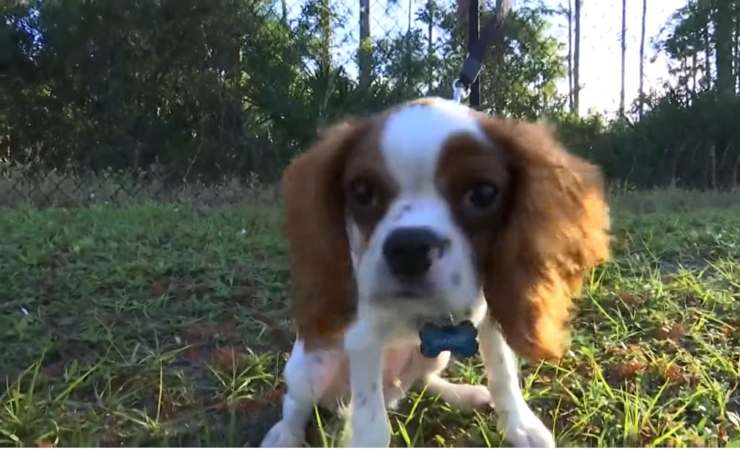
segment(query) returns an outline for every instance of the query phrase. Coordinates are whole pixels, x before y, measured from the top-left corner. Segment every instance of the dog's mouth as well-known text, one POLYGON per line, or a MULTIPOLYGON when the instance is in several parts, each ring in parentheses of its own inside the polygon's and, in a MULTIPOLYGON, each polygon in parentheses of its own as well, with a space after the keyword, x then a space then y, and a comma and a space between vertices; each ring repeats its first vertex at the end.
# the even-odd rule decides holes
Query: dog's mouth
POLYGON ((405 289, 400 289, 395 292, 394 296, 403 299, 420 299, 426 296, 424 291, 421 289, 407 288, 403 288, 405 289))
POLYGON ((422 282, 405 282, 400 283, 391 290, 390 296, 394 298, 401 299, 419 300, 424 299, 433 300, 435 296, 433 288, 428 283, 422 282))

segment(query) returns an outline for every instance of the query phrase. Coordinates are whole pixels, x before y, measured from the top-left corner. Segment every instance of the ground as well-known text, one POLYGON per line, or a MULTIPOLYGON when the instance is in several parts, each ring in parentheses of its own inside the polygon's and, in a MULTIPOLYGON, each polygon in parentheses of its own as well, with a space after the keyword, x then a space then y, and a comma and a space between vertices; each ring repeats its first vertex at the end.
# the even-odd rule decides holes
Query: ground
MULTIPOLYGON (((267 206, 198 209, 172 205, 142 205, 64 209, 5 209, 0 214, 0 446, 177 445, 254 446, 278 416, 282 369, 292 337, 288 311, 286 250, 279 234, 279 209, 267 206)), ((613 201, 615 260, 592 273, 578 302, 571 351, 558 365, 523 363, 523 388, 532 408, 554 432, 559 446, 740 446, 740 201, 727 195, 674 192, 626 193, 613 201)), ((500 446, 503 440, 495 425, 495 412, 461 413, 419 389, 391 415, 394 446, 500 446)), ((311 445, 337 445, 342 423, 333 415, 318 409, 308 431, 311 445)), ((448 376, 459 381, 482 382, 481 363, 476 361, 453 364, 448 376)))

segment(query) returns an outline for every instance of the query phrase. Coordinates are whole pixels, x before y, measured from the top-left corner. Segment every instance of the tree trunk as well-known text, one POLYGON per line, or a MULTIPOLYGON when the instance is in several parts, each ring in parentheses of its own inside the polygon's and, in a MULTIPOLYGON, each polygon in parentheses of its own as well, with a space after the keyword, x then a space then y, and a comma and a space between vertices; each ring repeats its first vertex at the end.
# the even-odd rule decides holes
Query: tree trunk
POLYGON ((697 87, 697 72, 698 68, 697 66, 698 62, 697 53, 693 51, 692 58, 692 94, 696 95, 697 87))
MULTIPOLYGON (((496 28, 498 31, 493 42, 492 57, 493 55, 494 72, 504 65, 505 50, 504 46, 505 42, 505 21, 511 9, 511 0, 497 0, 496 3, 495 14, 496 28)), ((501 112, 497 106, 495 99, 494 100, 494 110, 497 114, 501 112)), ((492 86, 497 86, 495 75, 494 74, 492 86)))
POLYGON ((678 175, 678 168, 680 159, 686 148, 686 144, 681 144, 676 148, 674 149, 671 163, 671 167, 669 177, 669 183, 671 187, 676 187, 677 183, 678 175))
POLYGON ((708 160, 709 165, 708 170, 709 171, 708 176, 709 187, 714 190, 717 188, 716 171, 717 166, 716 155, 716 147, 713 143, 710 147, 708 156, 709 162, 708 160))
POLYGON ((568 19, 568 54, 567 58, 568 76, 568 93, 569 109, 572 113, 574 110, 574 101, 573 96, 574 92, 573 83, 573 63, 572 59, 573 41, 573 11, 572 0, 568 0, 567 21, 568 19))
POLYGON ((360 30, 359 37, 358 59, 359 71, 359 85, 360 89, 364 90, 368 88, 370 83, 371 73, 372 43, 370 37, 370 0, 359 0, 360 12, 360 17, 359 24, 360 30))
POLYGON ((413 0, 408 0, 408 8, 407 15, 408 13, 407 28, 407 33, 410 34, 412 26, 412 10, 413 0))
POLYGON ((332 31, 332 24, 331 11, 329 3, 329 0, 320 0, 319 25, 321 31, 320 59, 324 69, 328 71, 331 66, 331 49, 333 32, 332 31))
POLYGON ((705 59, 705 71, 706 89, 711 89, 712 85, 711 64, 711 43, 709 33, 709 22, 708 20, 703 30, 705 59))
POLYGON ((740 151, 739 151, 734 163, 732 171, 731 180, 731 188, 734 189, 740 185, 740 151))
POLYGON ((733 15, 735 19, 734 40, 735 38, 734 45, 735 51, 734 66, 735 74, 736 92, 740 93, 740 0, 736 0, 734 7, 734 11, 733 15))
POLYGON ((735 34, 734 38, 735 40, 734 44, 735 50, 735 70, 735 74, 736 92, 740 93, 740 0, 736 0, 734 6, 734 11, 733 15, 735 19, 735 34))
POLYGON ((429 14, 429 19, 427 32, 428 48, 427 66, 428 72, 427 76, 428 78, 428 93, 432 92, 434 84, 434 68, 431 62, 434 54, 433 36, 433 32, 436 8, 436 4, 431 0, 427 0, 427 11, 429 14))
POLYGON ((581 4, 582 0, 575 0, 575 22, 574 37, 575 41, 574 50, 574 60, 573 75, 574 89, 573 93, 574 103, 574 110, 577 116, 579 113, 579 106, 580 82, 579 78, 580 62, 581 26, 580 28, 581 16, 581 4))
POLYGON ((639 103, 638 116, 642 120, 644 109, 644 51, 646 32, 646 22, 647 0, 643 0, 641 20, 641 31, 639 57, 639 80, 638 99, 639 103))
POLYGON ((281 6, 282 20, 284 24, 288 24, 288 13, 287 0, 281 0, 281 6))
POLYGON ((728 177, 728 172, 727 167, 732 166, 727 162, 734 162, 727 159, 731 159, 733 154, 733 147, 731 143, 725 143, 723 146, 724 148, 720 156, 717 161, 717 183, 718 187, 722 187, 726 186, 730 184, 730 180, 728 177))
POLYGON ((625 81, 626 59, 626 0, 622 0, 622 11, 621 34, 621 83, 620 92, 619 115, 624 117, 625 111, 625 81))
POLYGON ((732 8, 729 0, 720 0, 715 2, 716 8, 713 12, 714 13, 715 41, 715 50, 717 78, 716 88, 720 94, 729 96, 734 94, 734 87, 732 69, 732 8))

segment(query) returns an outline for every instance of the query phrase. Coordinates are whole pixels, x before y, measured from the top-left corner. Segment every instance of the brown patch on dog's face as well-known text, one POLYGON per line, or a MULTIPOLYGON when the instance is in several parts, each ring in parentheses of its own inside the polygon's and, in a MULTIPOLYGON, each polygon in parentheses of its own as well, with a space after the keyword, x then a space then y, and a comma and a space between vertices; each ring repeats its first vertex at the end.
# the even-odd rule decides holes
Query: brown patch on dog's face
POLYGON ((488 253, 495 233, 500 227, 504 219, 507 194, 509 189, 509 175, 506 169, 504 156, 494 145, 484 144, 470 136, 463 135, 452 138, 446 143, 438 165, 437 176, 438 187, 449 204, 455 220, 468 238, 475 253, 475 264, 480 270, 492 255, 488 253))
POLYGON ((358 225, 365 244, 369 240, 377 224, 385 215, 390 204, 397 195, 399 189, 386 166, 379 148, 379 138, 377 132, 372 132, 356 147, 351 150, 346 163, 343 176, 343 187, 346 206, 352 221, 358 225))

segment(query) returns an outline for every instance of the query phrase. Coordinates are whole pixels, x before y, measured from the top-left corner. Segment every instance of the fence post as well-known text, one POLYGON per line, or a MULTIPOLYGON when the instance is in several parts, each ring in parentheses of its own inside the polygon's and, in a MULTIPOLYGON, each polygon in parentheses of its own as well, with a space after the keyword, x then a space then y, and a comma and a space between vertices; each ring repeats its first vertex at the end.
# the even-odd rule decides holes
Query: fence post
MULTIPOLYGON (((473 47, 480 37, 480 13, 479 0, 469 0, 468 25, 468 54, 471 54, 473 47)), ((480 90, 479 77, 476 78, 470 87, 469 102, 470 106, 477 109, 480 105, 480 90)))

